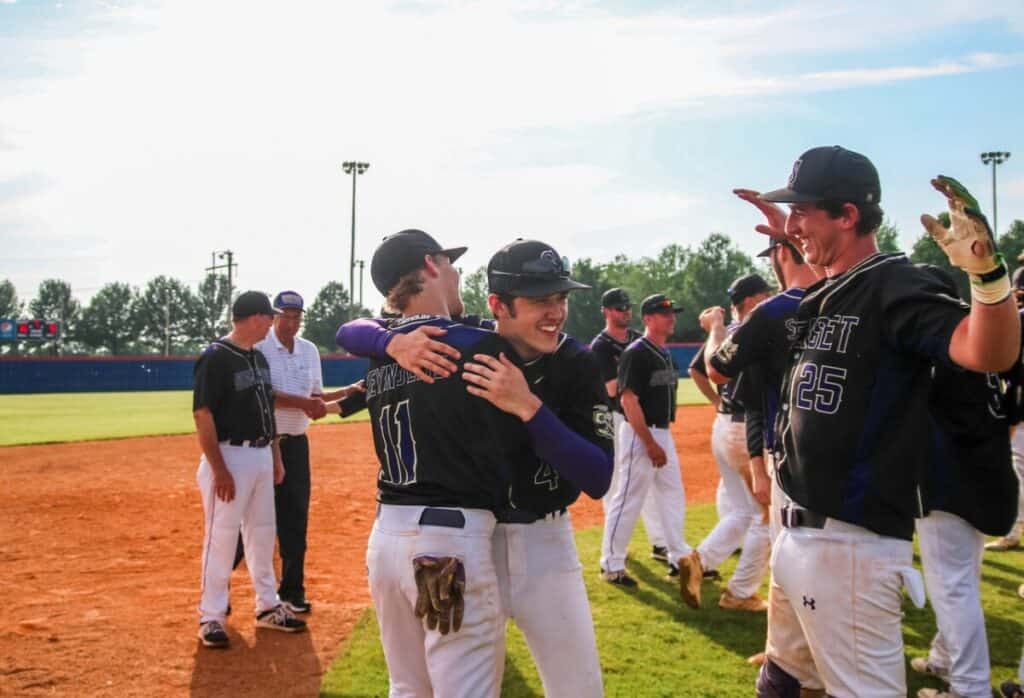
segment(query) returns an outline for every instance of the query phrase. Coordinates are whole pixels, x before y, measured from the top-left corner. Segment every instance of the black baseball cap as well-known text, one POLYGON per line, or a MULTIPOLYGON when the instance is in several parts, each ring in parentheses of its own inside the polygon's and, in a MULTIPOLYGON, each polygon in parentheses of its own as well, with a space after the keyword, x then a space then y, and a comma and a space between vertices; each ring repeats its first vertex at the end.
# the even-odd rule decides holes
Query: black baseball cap
POLYGON ((761 200, 779 203, 805 203, 829 200, 856 203, 879 203, 881 196, 879 176, 875 167, 867 157, 839 146, 813 148, 805 152, 795 162, 786 187, 759 195, 761 200))
POLYGON ((772 250, 778 247, 783 246, 788 248, 793 253, 799 254, 799 252, 790 241, 780 237, 770 238, 770 243, 768 247, 757 254, 757 257, 767 258, 771 256, 772 250))
POLYGON ((611 288, 602 295, 601 302, 603 308, 629 309, 632 305, 628 292, 621 288, 611 288))
POLYGON ((559 255, 550 245, 536 240, 525 240, 520 238, 499 250, 488 263, 487 272, 489 291, 493 293, 506 293, 513 296, 530 297, 541 297, 556 293, 592 288, 570 279, 570 267, 568 259, 559 255))
POLYGON ((279 314, 281 312, 272 306, 269 298, 265 293, 258 291, 247 291, 240 294, 235 300, 232 306, 232 317, 239 320, 247 318, 254 315, 264 315, 271 316, 279 314))
POLYGON ((760 293, 770 292, 771 289, 763 277, 755 273, 741 277, 732 283, 727 290, 727 294, 732 304, 737 305, 747 298, 760 293))
POLYGON ((1011 284, 1013 288, 1018 289, 1024 289, 1024 265, 1016 269, 1013 273, 1011 280, 1011 284))
POLYGON ((655 294, 645 298, 641 305, 641 314, 644 315, 664 313, 673 313, 677 314, 683 312, 683 308, 674 307, 674 301, 663 294, 655 294))
POLYGON ((416 229, 407 229, 385 237, 374 253, 371 263, 371 277, 376 289, 385 296, 397 283, 402 276, 423 267, 425 255, 446 255, 453 264, 467 249, 466 247, 444 248, 432 237, 424 231, 416 229))
POLYGON ((304 311, 304 302, 302 296, 296 292, 291 290, 287 290, 279 293, 275 296, 273 303, 274 308, 282 311, 288 309, 296 309, 300 311, 304 311))

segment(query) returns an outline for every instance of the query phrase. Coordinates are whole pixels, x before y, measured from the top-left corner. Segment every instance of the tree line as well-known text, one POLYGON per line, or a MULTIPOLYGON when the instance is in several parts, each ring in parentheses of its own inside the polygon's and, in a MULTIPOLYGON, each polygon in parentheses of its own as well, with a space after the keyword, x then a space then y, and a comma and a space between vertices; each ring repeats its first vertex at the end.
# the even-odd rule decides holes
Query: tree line
MULTIPOLYGON (((59 342, 2 344, 3 352, 26 354, 152 354, 185 355, 198 353, 210 340, 227 332, 230 290, 225 276, 210 273, 193 291, 187 284, 167 276, 156 276, 141 289, 116 281, 101 288, 84 307, 74 298, 70 284, 57 278, 43 281, 35 298, 26 304, 20 301, 10 280, 0 281, 0 318, 16 318, 24 315, 62 322, 62 336, 59 342)), ((565 331, 587 342, 603 328, 600 296, 611 287, 625 287, 634 302, 634 317, 638 324, 640 300, 653 293, 665 293, 684 309, 677 322, 674 341, 699 341, 704 338, 696 319, 702 309, 714 305, 729 306, 726 289, 737 277, 756 271, 775 283, 766 261, 752 259, 722 233, 713 233, 694 246, 668 245, 655 256, 632 259, 623 253, 604 263, 586 257, 573 261, 572 276, 593 288, 572 293, 565 331)), ((338 327, 351 318, 377 314, 350 302, 349 293, 341 283, 331 281, 320 290, 307 310, 302 334, 326 353, 339 352, 333 340, 338 327)), ((950 267, 947 257, 925 232, 916 239, 908 254, 915 263, 930 263, 951 271, 965 301, 970 299, 967 275, 950 267)), ((462 293, 467 312, 488 317, 486 268, 464 274, 462 293)), ((1024 221, 1015 220, 997 242, 1012 272, 1021 264, 1016 259, 1024 249, 1024 221)), ((878 231, 879 248, 890 252, 899 250, 899 231, 887 220, 878 231)), ((938 215, 948 226, 948 213, 938 215)))

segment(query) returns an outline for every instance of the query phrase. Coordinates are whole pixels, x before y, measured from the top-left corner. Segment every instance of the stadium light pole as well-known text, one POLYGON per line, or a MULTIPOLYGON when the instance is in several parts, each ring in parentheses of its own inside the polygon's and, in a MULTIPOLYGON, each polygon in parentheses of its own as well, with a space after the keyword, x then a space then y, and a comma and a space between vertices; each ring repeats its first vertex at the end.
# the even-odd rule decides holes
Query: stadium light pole
POLYGON ((1011 157, 1011 153, 1002 151, 990 151, 979 154, 984 165, 991 164, 992 169, 993 229, 994 235, 998 238, 999 233, 997 211, 997 185, 996 170, 997 166, 1001 164, 1011 157))
POLYGON ((349 287, 350 301, 350 305, 354 303, 355 289, 354 290, 355 256, 355 227, 356 205, 356 179, 358 175, 364 174, 370 165, 369 163, 353 161, 345 161, 342 166, 345 173, 352 175, 352 204, 350 266, 350 282, 349 287))

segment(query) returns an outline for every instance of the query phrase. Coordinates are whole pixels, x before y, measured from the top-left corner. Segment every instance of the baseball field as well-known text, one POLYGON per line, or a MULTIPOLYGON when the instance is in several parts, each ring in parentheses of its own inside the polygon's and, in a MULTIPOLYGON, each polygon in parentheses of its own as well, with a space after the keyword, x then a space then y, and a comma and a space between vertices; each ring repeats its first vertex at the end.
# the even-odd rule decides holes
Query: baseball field
MULTIPOLYGON (((308 633, 292 636, 253 629, 253 594, 243 565, 232 578, 231 649, 220 652, 201 649, 195 637, 203 511, 194 480, 199 451, 192 433, 188 392, 0 396, 0 441, 7 492, 0 529, 0 580, 9 602, 8 619, 0 636, 0 695, 181 696, 386 696, 386 674, 366 585, 364 552, 374 513, 375 461, 368 424, 328 419, 310 429, 314 477, 306 579, 314 608, 308 633)), ((642 530, 634 537, 628 569, 641 583, 635 591, 601 583, 596 574, 602 509, 596 501, 574 505, 572 512, 596 627, 607 693, 611 696, 751 696, 755 670, 743 661, 763 646, 765 617, 715 608, 720 583, 705 583, 705 610, 684 609, 662 566, 650 559, 642 530)), ((700 403, 689 381, 682 381, 682 406, 674 429, 689 503, 686 538, 693 545, 713 526, 717 471, 708 451, 712 409, 700 403)), ((1024 553, 986 554, 982 585, 995 682, 1014 676, 1021 649, 1023 604, 1015 594, 1024 577, 1024 553)), ((540 683, 520 634, 511 626, 503 692, 509 696, 541 696, 540 683)), ((931 609, 917 610, 905 604, 907 656, 924 654, 935 627, 931 609)), ((911 693, 934 682, 910 675, 911 693)), ((720 569, 727 578, 735 563, 735 556, 720 569)))

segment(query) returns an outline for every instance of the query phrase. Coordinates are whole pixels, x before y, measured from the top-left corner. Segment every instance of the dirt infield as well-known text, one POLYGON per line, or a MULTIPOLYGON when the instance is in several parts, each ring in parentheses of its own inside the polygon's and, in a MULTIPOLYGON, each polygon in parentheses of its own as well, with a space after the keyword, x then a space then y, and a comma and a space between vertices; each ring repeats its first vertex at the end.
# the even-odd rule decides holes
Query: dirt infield
MULTIPOLYGON (((8 603, 8 618, 0 635, 0 695, 189 695, 316 696, 322 674, 336 655, 340 643, 369 602, 364 563, 365 543, 373 521, 376 466, 367 423, 318 425, 311 431, 313 482, 306 588, 315 605, 309 633, 293 636, 253 628, 253 594, 243 565, 232 578, 234 614, 227 620, 233 646, 227 651, 202 650, 195 637, 202 524, 201 503, 194 479, 199 449, 193 436, 159 437, 0 449, 7 489, 0 529, 0 584, 8 603)), ((689 502, 712 501, 718 473, 709 454, 711 407, 683 407, 673 430, 680 453, 689 502)), ((588 499, 572 508, 577 528, 601 524, 601 505, 588 499)))

